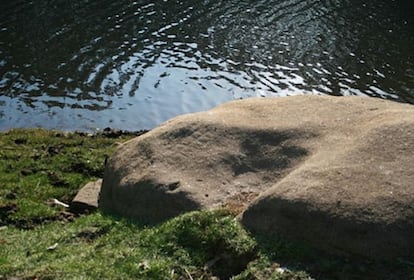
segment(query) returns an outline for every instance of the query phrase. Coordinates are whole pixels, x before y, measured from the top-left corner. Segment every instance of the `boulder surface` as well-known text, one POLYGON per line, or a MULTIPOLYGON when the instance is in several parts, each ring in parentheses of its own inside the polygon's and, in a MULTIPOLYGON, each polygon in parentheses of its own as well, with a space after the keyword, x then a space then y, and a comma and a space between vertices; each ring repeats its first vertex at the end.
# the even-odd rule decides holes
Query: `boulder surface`
POLYGON ((176 117, 147 133, 121 145, 107 163, 98 205, 104 210, 151 223, 159 222, 187 211, 225 206, 241 211, 246 209, 241 216, 242 223, 253 232, 282 235, 294 239, 302 239, 327 250, 373 256, 410 255, 414 250, 414 128, 414 106, 372 98, 352 97, 334 97, 306 95, 282 98, 251 99, 227 103, 208 111, 176 117))

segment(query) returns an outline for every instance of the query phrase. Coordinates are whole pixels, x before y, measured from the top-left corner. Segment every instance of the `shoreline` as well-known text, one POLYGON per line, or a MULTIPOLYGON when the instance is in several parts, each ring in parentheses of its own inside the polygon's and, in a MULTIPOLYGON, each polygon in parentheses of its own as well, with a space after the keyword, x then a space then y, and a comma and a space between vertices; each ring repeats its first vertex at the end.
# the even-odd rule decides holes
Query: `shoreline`
POLYGON ((8 133, 12 131, 20 130, 24 131, 25 130, 29 131, 32 130, 42 130, 51 132, 62 133, 63 135, 68 134, 75 134, 75 135, 91 137, 98 136, 103 136, 109 138, 116 138, 122 136, 139 136, 144 134, 150 131, 150 129, 132 130, 126 130, 109 127, 105 127, 104 129, 98 129, 94 131, 86 131, 72 130, 52 129, 40 127, 18 127, 2 130, 0 130, 0 133, 8 133))

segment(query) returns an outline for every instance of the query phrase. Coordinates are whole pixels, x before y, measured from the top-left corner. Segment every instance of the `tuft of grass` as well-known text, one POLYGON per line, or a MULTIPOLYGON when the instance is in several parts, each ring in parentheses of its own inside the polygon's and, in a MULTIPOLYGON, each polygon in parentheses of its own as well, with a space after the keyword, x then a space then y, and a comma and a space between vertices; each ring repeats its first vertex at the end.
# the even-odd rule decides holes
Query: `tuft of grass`
POLYGON ((237 275, 244 270, 248 263, 256 257, 256 243, 252 237, 244 230, 235 218, 228 212, 224 210, 219 210, 215 211, 204 211, 185 214, 165 223, 158 227, 147 232, 144 238, 141 238, 142 244, 156 244, 152 251, 162 250, 159 253, 175 256, 182 263, 187 263, 191 266, 198 267, 199 273, 201 267, 203 271, 208 271, 217 276, 223 279, 227 279, 233 275, 237 275))
POLYGON ((249 264, 249 265, 243 272, 236 276, 231 279, 236 280, 297 280, 308 280, 312 279, 309 274, 304 271, 293 271, 281 266, 277 263, 273 261, 268 257, 262 254, 259 258, 249 264))
POLYGON ((238 274, 256 254, 256 243, 233 217, 219 211, 213 212, 204 211, 185 214, 155 227, 146 228, 130 221, 96 213, 78 218, 71 223, 51 223, 42 225, 30 230, 23 230, 11 227, 0 230, 0 240, 2 247, 0 254, 0 277, 36 277, 42 279, 48 278, 85 279, 188 279, 189 275, 195 279, 209 279, 214 275, 227 280, 232 274, 238 274), (238 260, 248 255, 241 267, 233 266, 230 272, 228 258, 238 260), (225 265, 219 261, 225 261, 225 265))

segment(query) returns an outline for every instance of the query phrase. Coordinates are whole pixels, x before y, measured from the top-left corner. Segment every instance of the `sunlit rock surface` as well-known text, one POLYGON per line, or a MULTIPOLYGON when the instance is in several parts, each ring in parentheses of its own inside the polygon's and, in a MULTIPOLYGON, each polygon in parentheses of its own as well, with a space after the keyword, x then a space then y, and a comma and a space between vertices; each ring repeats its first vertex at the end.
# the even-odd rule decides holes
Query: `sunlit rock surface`
POLYGON ((412 254, 414 250, 414 164, 414 106, 371 98, 351 97, 327 97, 307 95, 283 98, 251 99, 227 103, 209 111, 181 116, 173 119, 148 133, 123 144, 108 161, 99 200, 99 206, 106 211, 151 223, 159 222, 187 211, 225 206, 241 212, 241 222, 253 232, 283 235, 289 238, 305 240, 316 246, 333 251, 380 257, 412 254))
POLYGON ((98 180, 88 183, 79 190, 77 194, 72 201, 70 205, 71 211, 77 213, 83 213, 92 211, 98 208, 98 198, 100 191, 102 183, 102 179, 98 179, 98 180))

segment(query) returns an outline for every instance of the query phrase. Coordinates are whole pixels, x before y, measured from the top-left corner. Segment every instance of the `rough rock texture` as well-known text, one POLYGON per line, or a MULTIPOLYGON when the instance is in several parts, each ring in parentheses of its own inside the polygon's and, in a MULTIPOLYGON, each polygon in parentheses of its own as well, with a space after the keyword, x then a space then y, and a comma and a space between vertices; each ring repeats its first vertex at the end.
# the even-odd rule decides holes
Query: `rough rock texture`
POLYGON ((72 212, 79 213, 89 212, 94 210, 98 208, 98 199, 101 188, 102 183, 102 179, 100 179, 95 181, 87 183, 84 187, 81 188, 75 197, 70 204, 70 209, 72 212))
POLYGON ((243 210, 257 195, 261 194, 242 215, 242 223, 254 232, 280 234, 309 241, 320 247, 371 256, 388 256, 414 253, 414 163, 414 106, 371 98, 349 97, 327 97, 305 95, 285 98, 263 99, 251 99, 227 103, 209 111, 177 117, 146 134, 123 144, 111 158, 106 167, 99 203, 104 210, 150 222, 158 222, 186 211, 225 205, 243 210))
POLYGON ((283 235, 295 239, 305 240, 318 247, 337 253, 352 253, 377 258, 382 258, 414 255, 414 112, 403 114, 391 113, 396 116, 392 118, 390 112, 383 118, 378 118, 379 124, 360 125, 365 130, 350 138, 348 147, 340 149, 325 147, 318 151, 301 166, 263 194, 249 206, 242 216, 242 223, 254 232, 283 235))

